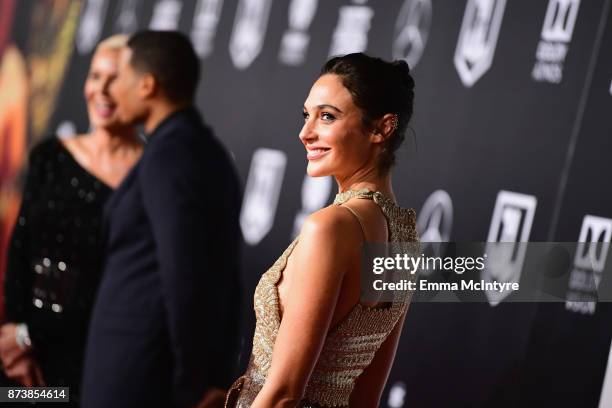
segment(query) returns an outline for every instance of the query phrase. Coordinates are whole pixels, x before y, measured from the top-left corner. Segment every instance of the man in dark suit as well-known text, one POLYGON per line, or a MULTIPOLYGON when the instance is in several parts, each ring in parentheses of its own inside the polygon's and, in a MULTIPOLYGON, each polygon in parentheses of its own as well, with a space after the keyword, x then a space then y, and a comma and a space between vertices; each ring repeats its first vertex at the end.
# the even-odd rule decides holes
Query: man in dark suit
POLYGON ((199 76, 199 62, 188 39, 178 32, 144 31, 133 35, 120 55, 118 76, 109 89, 116 102, 117 115, 128 123, 142 123, 149 139, 143 157, 110 199, 106 207, 108 248, 105 270, 97 298, 90 326, 84 371, 83 408, 192 407, 207 399, 222 398, 222 390, 230 385, 237 356, 238 332, 237 328, 239 292, 238 276, 239 218, 240 188, 234 169, 226 151, 204 124, 192 104, 199 76))

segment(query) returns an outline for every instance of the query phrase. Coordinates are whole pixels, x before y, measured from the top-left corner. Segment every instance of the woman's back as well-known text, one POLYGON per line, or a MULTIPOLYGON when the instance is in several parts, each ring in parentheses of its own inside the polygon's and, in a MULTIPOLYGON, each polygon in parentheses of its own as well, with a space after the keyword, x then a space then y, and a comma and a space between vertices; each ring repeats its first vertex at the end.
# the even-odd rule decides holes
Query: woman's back
MULTIPOLYGON (((301 337, 306 344, 293 343, 294 348, 318 349, 304 392, 306 406, 348 406, 357 379, 371 364, 382 345, 404 315, 409 303, 409 297, 400 298, 385 307, 364 304, 359 302, 360 286, 361 245, 365 241, 382 241, 401 242, 413 242, 418 239, 415 227, 415 215, 413 210, 400 208, 380 193, 374 193, 367 190, 350 190, 337 195, 334 205, 321 211, 341 211, 338 217, 346 216, 353 229, 340 241, 349 243, 350 249, 340 248, 338 263, 346 265, 338 292, 327 296, 335 299, 328 314, 314 330, 325 330, 317 336, 305 332, 301 337), (323 338, 322 344, 313 345, 308 341, 312 338, 323 338)), ((300 282, 298 277, 293 277, 291 267, 304 264, 297 248, 301 245, 310 246, 313 242, 303 242, 306 238, 297 237, 271 268, 262 276, 255 293, 255 308, 257 319, 251 359, 237 407, 250 406, 268 376, 274 355, 285 354, 275 346, 279 329, 284 316, 283 310, 292 300, 288 295, 297 289, 306 291, 315 284, 300 282)), ((385 368, 370 375, 373 379, 359 388, 369 388, 371 381, 384 383, 391 360, 385 368)), ((307 305, 302 308, 303 319, 311 318, 307 305)), ((325 251, 320 242, 315 242, 318 251, 325 251)), ((342 233, 337 229, 330 232, 335 235, 342 233)), ((318 262, 312 258, 311 263, 318 262)))

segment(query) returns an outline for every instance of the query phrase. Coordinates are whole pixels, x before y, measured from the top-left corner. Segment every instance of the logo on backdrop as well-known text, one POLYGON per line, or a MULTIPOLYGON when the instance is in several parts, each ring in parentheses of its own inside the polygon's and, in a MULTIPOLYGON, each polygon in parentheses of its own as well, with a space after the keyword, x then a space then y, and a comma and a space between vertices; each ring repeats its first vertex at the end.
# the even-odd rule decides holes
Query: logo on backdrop
POLYGON ((463 84, 467 87, 472 87, 487 70, 491 67, 505 8, 506 0, 468 0, 464 14, 457 46, 454 57, 454 63, 463 84))
POLYGON ((406 390, 406 386, 403 382, 399 381, 394 383, 390 390, 387 403, 388 407, 393 408, 400 408, 404 407, 405 402, 406 390))
POLYGON ((87 54, 92 51, 99 41, 108 7, 108 0, 88 0, 80 16, 80 22, 76 38, 76 47, 78 52, 82 55, 87 54))
POLYGON ((204 58, 210 55, 215 47, 213 43, 223 4, 223 0, 199 0, 196 6, 191 33, 191 38, 196 52, 200 58, 204 58))
POLYGON ((292 237, 294 237, 298 235, 305 220, 308 215, 318 210, 326 205, 332 189, 332 181, 331 177, 311 177, 306 174, 302 186, 301 195, 302 207, 296 216, 294 222, 292 237))
POLYGON ((248 175, 240 218, 240 225, 246 242, 251 245, 256 245, 265 237, 272 227, 275 216, 287 160, 287 155, 283 151, 264 148, 259 148, 254 152, 248 175))
POLYGON ((137 11, 140 5, 141 0, 125 0, 121 2, 114 19, 115 22, 114 27, 114 32, 129 33, 137 31, 139 26, 138 19, 138 13, 137 11))
MULTIPOLYGON (((521 275, 521 271, 525 256, 526 246, 520 243, 528 242, 537 203, 536 196, 501 190, 498 194, 484 252, 488 255, 485 266, 481 273, 481 277, 485 282, 518 283, 521 275)), ((484 291, 491 306, 495 306, 512 292, 508 290, 503 291, 484 291)))
POLYGON ((555 83, 560 83, 562 80, 563 66, 569 47, 571 41, 580 3, 580 0, 549 0, 541 35, 541 39, 538 45, 536 53, 536 61, 532 71, 532 78, 536 81, 555 83))
POLYGON ((392 52, 393 58, 406 60, 412 70, 417 64, 421 57, 426 45, 432 20, 432 7, 431 0, 406 0, 403 5, 396 20, 395 33, 392 52))
MULTIPOLYGON (((443 256, 446 247, 445 243, 449 241, 451 233, 453 220, 453 208, 452 201, 448 193, 443 190, 436 190, 428 197, 419 213, 417 224, 421 242, 421 249, 426 256, 443 256)), ((431 276, 435 271, 423 267, 419 272, 425 276, 431 276)))
POLYGON ((365 51, 367 47, 368 39, 368 33, 371 26, 371 20, 374 16, 374 12, 370 7, 363 5, 366 1, 352 0, 356 4, 339 7, 339 19, 333 34, 329 55, 332 56, 365 51))
POLYGON ((279 55, 279 60, 286 65, 298 66, 304 62, 310 40, 309 27, 317 10, 318 0, 292 0, 289 6, 289 26, 283 35, 279 55))
POLYGON ((238 6, 235 19, 230 41, 229 50, 231 58, 235 67, 242 70, 248 68, 261 51, 265 37, 272 0, 240 0, 238 6))
POLYGON ((596 311, 597 290, 605 265, 612 234, 612 219, 589 215, 585 215, 582 224, 574 260, 574 266, 571 272, 566 300, 566 310, 587 314, 592 314, 596 311))
POLYGON ((148 27, 153 30, 177 30, 183 5, 181 1, 177 0, 160 0, 155 4, 151 21, 148 27))

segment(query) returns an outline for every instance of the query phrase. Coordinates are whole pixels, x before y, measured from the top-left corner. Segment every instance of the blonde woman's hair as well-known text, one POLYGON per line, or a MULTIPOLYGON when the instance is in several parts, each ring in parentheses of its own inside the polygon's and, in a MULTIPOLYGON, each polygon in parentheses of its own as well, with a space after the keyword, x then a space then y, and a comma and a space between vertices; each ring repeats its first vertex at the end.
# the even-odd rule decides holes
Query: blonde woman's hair
POLYGON ((97 46, 95 51, 104 50, 114 50, 112 51, 118 50, 126 46, 129 39, 129 35, 125 34, 115 34, 101 41, 97 46))

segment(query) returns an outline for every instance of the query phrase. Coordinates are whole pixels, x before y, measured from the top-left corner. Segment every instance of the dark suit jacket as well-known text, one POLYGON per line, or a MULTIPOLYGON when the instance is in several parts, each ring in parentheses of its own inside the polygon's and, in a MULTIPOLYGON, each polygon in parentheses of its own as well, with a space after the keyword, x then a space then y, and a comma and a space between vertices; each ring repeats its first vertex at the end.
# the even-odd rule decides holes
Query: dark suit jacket
POLYGON ((83 385, 83 408, 160 407, 187 407, 195 404, 210 386, 226 387, 231 383, 233 367, 237 359, 239 294, 239 221, 240 189, 236 174, 226 151, 202 122, 196 109, 191 108, 174 113, 163 121, 150 136, 142 158, 107 203, 107 259, 89 330, 83 385))

